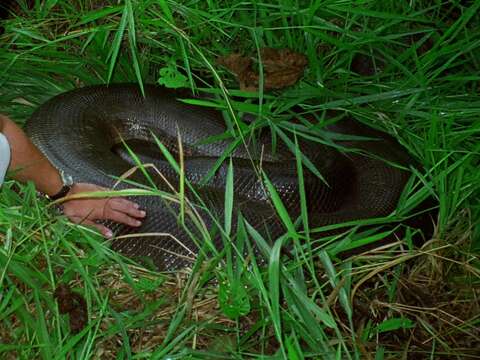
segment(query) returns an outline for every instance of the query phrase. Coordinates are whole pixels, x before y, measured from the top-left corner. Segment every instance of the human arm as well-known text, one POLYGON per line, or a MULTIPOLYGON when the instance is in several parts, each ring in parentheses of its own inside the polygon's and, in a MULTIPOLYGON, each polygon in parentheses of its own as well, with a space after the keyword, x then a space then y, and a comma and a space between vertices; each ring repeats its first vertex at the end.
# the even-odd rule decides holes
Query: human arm
MULTIPOLYGON (((9 168, 14 179, 22 182, 33 181, 38 190, 48 195, 56 195, 62 187, 63 183, 59 172, 29 139, 19 126, 8 118, 0 114, 0 130, 9 141, 11 152, 11 158, 9 168)), ((111 230, 102 225, 96 224, 94 220, 111 220, 131 226, 140 226, 141 222, 137 219, 145 217, 145 213, 139 209, 137 204, 122 198, 89 198, 66 201, 63 205, 65 215, 74 222, 95 226, 107 237, 111 237, 111 230)), ((104 191, 104 188, 92 184, 80 183, 75 183, 67 195, 73 195, 87 192, 104 191)))
POLYGON ((35 146, 21 129, 15 123, 5 116, 0 115, 0 131, 7 137, 11 150, 11 157, 9 169, 14 179, 24 183, 30 180, 34 182, 38 191, 48 195, 54 195, 61 189, 63 184, 59 172, 35 146))

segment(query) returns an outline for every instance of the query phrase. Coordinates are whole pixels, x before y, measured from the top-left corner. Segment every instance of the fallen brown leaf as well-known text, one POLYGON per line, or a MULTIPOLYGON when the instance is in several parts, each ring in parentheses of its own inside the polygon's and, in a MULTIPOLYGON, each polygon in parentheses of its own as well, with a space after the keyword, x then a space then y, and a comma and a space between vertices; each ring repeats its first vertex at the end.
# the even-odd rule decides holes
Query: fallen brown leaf
MULTIPOLYGON (((295 84, 302 75, 305 68, 308 62, 304 55, 293 51, 289 49, 283 49, 263 48, 260 52, 261 61, 263 66, 263 87, 265 91, 284 88, 295 84)), ((229 69, 238 79, 240 89, 246 91, 257 91, 260 84, 260 76, 254 68, 254 61, 249 57, 243 56, 237 52, 232 54, 219 58, 218 63, 229 69)))

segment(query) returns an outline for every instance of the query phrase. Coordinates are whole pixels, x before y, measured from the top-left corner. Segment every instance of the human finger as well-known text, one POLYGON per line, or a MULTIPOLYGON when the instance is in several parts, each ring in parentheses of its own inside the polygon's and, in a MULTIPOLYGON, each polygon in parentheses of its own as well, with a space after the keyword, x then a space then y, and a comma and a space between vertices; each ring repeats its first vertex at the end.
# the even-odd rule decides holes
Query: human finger
POLYGON ((127 225, 133 227, 137 227, 141 225, 141 221, 122 212, 117 211, 109 209, 109 210, 105 212, 104 217, 106 219, 110 220, 127 225))
POLYGON ((84 220, 82 223, 82 225, 86 225, 91 226, 97 229, 104 237, 109 238, 113 237, 113 232, 107 227, 101 224, 96 223, 90 220, 84 220))
POLYGON ((69 220, 76 224, 78 224, 82 225, 89 226, 96 228, 103 236, 107 238, 111 238, 113 236, 113 232, 107 227, 101 224, 95 223, 94 221, 84 218, 76 216, 71 216, 70 215, 69 220))
POLYGON ((146 211, 139 209, 139 205, 129 200, 122 198, 114 198, 109 200, 108 205, 112 210, 124 213, 132 217, 141 218, 146 217, 146 211))

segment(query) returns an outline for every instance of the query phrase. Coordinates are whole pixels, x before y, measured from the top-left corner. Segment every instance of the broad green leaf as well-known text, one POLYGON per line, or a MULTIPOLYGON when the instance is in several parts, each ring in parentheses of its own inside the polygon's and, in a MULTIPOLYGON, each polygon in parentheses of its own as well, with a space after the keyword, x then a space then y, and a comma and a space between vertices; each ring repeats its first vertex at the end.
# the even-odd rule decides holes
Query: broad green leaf
POLYGON ((250 301, 249 296, 242 281, 239 279, 226 279, 220 282, 218 296, 218 301, 221 309, 224 314, 231 319, 238 319, 239 317, 247 315, 250 311, 250 301))
POLYGON ((188 79, 184 75, 179 72, 174 64, 171 64, 166 67, 164 67, 160 70, 159 75, 158 83, 168 88, 183 88, 188 86, 188 79))
POLYGON ((407 318, 403 317, 399 317, 397 318, 392 318, 385 320, 377 326, 377 331, 380 333, 398 330, 399 329, 407 329, 415 327, 415 322, 407 318))

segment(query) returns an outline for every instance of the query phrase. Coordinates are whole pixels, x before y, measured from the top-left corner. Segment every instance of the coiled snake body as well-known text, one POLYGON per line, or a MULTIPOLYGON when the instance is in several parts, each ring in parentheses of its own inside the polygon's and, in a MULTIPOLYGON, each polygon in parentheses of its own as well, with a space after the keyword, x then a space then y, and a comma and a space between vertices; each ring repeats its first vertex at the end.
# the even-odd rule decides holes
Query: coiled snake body
MULTIPOLYGON (((132 168, 133 162, 122 144, 122 139, 133 148, 142 162, 153 163, 164 178, 153 175, 159 190, 171 191, 165 180, 178 190, 178 175, 161 153, 152 138, 152 133, 178 158, 177 140, 180 134, 183 146, 185 177, 198 191, 207 207, 195 207, 207 230, 215 227, 210 213, 223 220, 225 187, 228 161, 224 162, 206 184, 200 182, 231 143, 227 139, 205 143, 206 138, 226 133, 227 129, 221 112, 210 108, 189 105, 176 99, 173 92, 154 86, 145 86, 145 98, 135 84, 118 84, 108 86, 90 86, 58 95, 39 107, 26 124, 26 130, 33 141, 57 168, 61 168, 79 182, 91 182, 110 188, 116 181, 115 176, 120 176, 132 168)), ((402 147, 388 135, 350 120, 344 120, 328 127, 331 132, 366 137, 370 140, 349 140, 337 141, 337 145, 369 152, 370 156, 356 152, 343 153, 332 147, 298 137, 301 153, 323 174, 324 182, 303 166, 310 227, 315 227, 353 220, 384 216, 393 211, 410 173, 383 160, 408 167, 411 160, 402 147)), ((299 188, 295 154, 279 141, 273 150, 270 134, 265 134, 258 139, 236 147, 231 154, 234 172, 234 226, 239 212, 256 229, 273 239, 286 230, 275 214, 264 187, 263 182, 252 169, 252 160, 257 163, 273 184, 293 219, 300 214, 299 188)), ((187 217, 186 228, 178 222, 179 204, 174 201, 163 200, 155 196, 135 198, 149 215, 137 233, 156 233, 157 235, 126 238, 113 241, 113 248, 133 258, 150 257, 159 268, 171 270, 190 265, 190 260, 206 242, 205 235, 196 230, 198 224, 187 217)), ((222 242, 218 233, 212 235, 214 245, 220 247, 222 242)), ((128 234, 134 230, 119 225, 118 234, 128 234)), ((137 175, 133 180, 145 183, 144 177, 137 175)))

